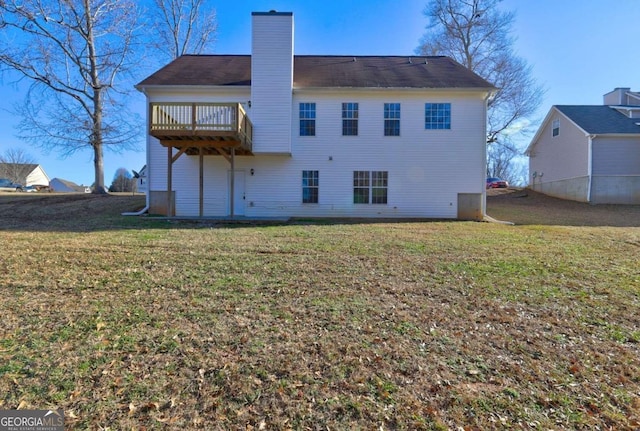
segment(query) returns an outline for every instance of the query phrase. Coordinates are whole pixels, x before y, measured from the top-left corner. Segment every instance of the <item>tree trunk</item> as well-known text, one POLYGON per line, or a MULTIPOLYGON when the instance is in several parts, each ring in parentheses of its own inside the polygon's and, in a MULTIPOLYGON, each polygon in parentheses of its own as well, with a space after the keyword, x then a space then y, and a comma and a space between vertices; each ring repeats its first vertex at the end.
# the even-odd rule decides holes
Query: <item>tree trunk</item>
POLYGON ((94 155, 94 168, 95 176, 93 193, 100 194, 105 194, 108 192, 104 184, 104 170, 103 157, 102 144, 97 142, 93 145, 94 155))
POLYGON ((94 163, 95 177, 93 193, 100 194, 105 194, 108 192, 104 184, 103 140, 102 131, 103 122, 102 119, 103 110, 102 101, 102 93, 103 89, 98 72, 98 65, 96 47, 93 30, 92 11, 89 0, 84 0, 84 6, 87 30, 87 37, 88 57, 90 65, 90 76, 93 89, 93 111, 92 116, 93 127, 91 135, 91 145, 94 151, 94 163))
POLYGON ((108 193, 104 183, 104 171, 103 150, 102 127, 102 104, 101 89, 94 89, 93 104, 94 104, 93 121, 93 132, 91 137, 92 143, 92 147, 94 151, 94 168, 95 176, 93 193, 100 194, 104 194, 108 193))

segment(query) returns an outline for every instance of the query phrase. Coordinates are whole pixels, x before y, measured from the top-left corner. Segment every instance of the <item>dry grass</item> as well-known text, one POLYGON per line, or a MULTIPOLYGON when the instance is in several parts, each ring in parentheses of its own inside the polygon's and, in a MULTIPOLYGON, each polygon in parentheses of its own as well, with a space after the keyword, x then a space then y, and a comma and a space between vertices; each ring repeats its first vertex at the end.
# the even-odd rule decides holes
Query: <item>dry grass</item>
MULTIPOLYGON (((143 205, 141 197, 92 197, 55 201, 42 196, 0 198, 0 241, 4 245, 0 283, 0 409, 59 407, 65 410, 68 429, 321 429, 637 429, 640 425, 640 273, 637 262, 640 243, 640 229, 633 227, 506 225, 452 222, 347 224, 331 223, 301 223, 277 226, 223 225, 120 217, 118 213, 143 205)), ((501 204, 499 216, 489 198, 489 214, 506 220, 531 211, 501 204)))
POLYGON ((605 226, 624 227, 640 227, 640 205, 593 205, 550 197, 533 191, 529 189, 494 189, 487 191, 488 211, 490 215, 500 219, 513 221, 517 224, 538 225, 587 226, 601 227, 605 226))

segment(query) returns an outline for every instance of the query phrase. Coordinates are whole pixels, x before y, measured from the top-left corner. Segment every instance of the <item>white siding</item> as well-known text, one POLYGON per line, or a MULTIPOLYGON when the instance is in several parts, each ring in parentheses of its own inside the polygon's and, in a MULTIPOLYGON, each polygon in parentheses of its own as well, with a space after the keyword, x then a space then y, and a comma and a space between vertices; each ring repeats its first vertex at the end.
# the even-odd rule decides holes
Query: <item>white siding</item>
MULTIPOLYGON (((245 172, 245 215, 249 217, 280 216, 374 217, 405 217, 456 218, 458 193, 484 193, 485 159, 485 109, 484 94, 480 92, 406 91, 385 90, 325 92, 308 90, 295 92, 289 107, 289 117, 294 119, 287 132, 292 143, 291 155, 261 155, 236 157, 236 169, 245 172), (353 174, 355 170, 388 171, 388 204, 353 204, 353 174), (424 130, 424 109, 427 102, 451 103, 452 130, 424 130), (300 102, 316 102, 316 136, 299 137, 298 106, 300 102), (341 106, 342 102, 359 102, 358 136, 342 136, 341 106), (302 170, 319 170, 319 204, 302 204, 302 170), (384 102, 401 104, 401 136, 384 136, 384 102)), ((173 165, 173 189, 176 194, 176 216, 197 216, 199 211, 198 190, 198 157, 183 155, 173 165)), ((220 156, 205 156, 204 214, 208 216, 228 216, 227 173, 230 167, 228 162, 220 156)), ((149 190, 166 191, 167 150, 154 139, 149 138, 149 190)), ((220 96, 212 91, 209 96, 199 95, 206 100, 218 100, 220 96)), ((167 100, 168 94, 154 96, 153 101, 167 100)), ((195 101, 192 96, 185 95, 183 100, 195 101)), ((170 98, 175 100, 180 98, 174 94, 170 98)), ((238 95, 231 101, 243 99, 238 95)))
POLYGON ((27 175, 26 179, 25 186, 35 185, 42 186, 49 186, 49 179, 48 177, 40 165, 38 165, 34 170, 27 175))
POLYGON ((293 78, 293 14, 276 13, 272 14, 253 14, 252 16, 252 78, 251 98, 252 110, 251 118, 254 128, 253 149, 255 153, 291 153, 290 133, 291 123, 291 98, 293 78))
POLYGON ((534 184, 533 172, 536 172, 535 185, 585 176, 589 174, 588 168, 589 158, 588 138, 585 133, 553 107, 552 111, 543 127, 538 139, 532 149, 529 160, 529 172, 531 184, 534 184), (552 129, 554 120, 559 120, 560 124, 559 135, 552 137, 552 129), (543 176, 539 177, 542 172, 543 176))

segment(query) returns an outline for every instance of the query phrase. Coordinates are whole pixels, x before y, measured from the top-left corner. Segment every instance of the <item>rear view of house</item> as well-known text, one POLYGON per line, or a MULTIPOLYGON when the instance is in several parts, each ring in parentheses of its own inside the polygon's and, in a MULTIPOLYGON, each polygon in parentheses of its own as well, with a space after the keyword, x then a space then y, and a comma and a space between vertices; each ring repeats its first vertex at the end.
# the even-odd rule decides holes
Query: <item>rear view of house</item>
POLYGON ((559 105, 553 106, 528 147, 530 184, 533 189, 560 198, 598 204, 640 204, 640 93, 632 91, 628 88, 617 88, 612 92, 604 94, 604 105, 559 105))
POLYGON ((147 96, 148 108, 147 171, 147 201, 150 213, 203 217, 322 217, 447 218, 480 219, 484 216, 486 149, 486 104, 494 86, 447 57, 383 56, 294 56, 293 13, 252 13, 252 55, 210 55, 182 56, 139 83, 136 88, 147 96))

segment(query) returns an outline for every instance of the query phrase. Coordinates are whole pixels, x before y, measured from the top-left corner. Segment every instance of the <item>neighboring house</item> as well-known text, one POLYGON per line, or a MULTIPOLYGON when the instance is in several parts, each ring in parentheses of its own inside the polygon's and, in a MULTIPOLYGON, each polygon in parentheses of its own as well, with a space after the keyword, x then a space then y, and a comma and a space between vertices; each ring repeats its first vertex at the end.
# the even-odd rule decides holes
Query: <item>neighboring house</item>
POLYGON ((550 195, 566 199, 597 204, 640 204, 640 93, 630 91, 630 88, 618 88, 604 95, 604 105, 556 105, 551 108, 529 146, 526 153, 529 157, 529 184, 535 190, 550 195))
POLYGON ((44 188, 49 186, 49 178, 43 169, 39 164, 9 163, 0 163, 0 178, 7 178, 16 183, 26 186, 33 186, 37 188, 44 188))
POLYGON ((147 149, 148 185, 147 202, 150 213, 203 217, 394 217, 483 219, 485 203, 486 141, 486 101, 495 89, 491 84, 447 57, 397 56, 304 56, 293 55, 293 13, 252 12, 252 55, 183 55, 135 86, 146 95, 149 108, 147 149))
POLYGON ((70 181, 58 178, 55 178, 50 181, 50 190, 53 192, 78 193, 90 193, 91 191, 89 187, 78 185, 70 181))
POLYGON ((144 165, 140 170, 139 172, 133 171, 136 182, 136 187, 135 191, 139 193, 146 193, 147 191, 147 165, 144 165))

